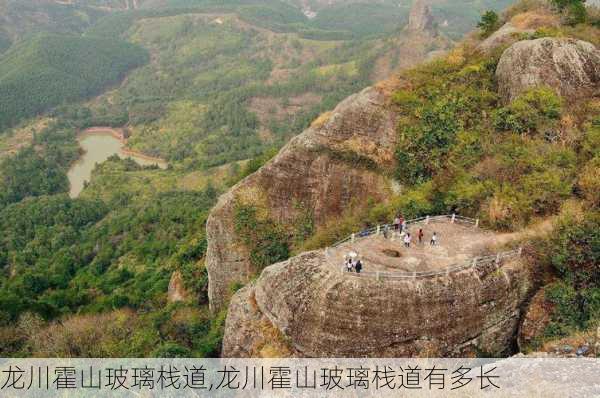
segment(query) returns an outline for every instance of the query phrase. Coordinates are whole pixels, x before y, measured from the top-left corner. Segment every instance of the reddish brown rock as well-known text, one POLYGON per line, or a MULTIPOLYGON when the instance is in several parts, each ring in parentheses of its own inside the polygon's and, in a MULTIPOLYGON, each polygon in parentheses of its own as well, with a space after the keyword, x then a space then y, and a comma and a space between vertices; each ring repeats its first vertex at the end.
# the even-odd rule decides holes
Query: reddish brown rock
POLYGON ((291 140, 278 155, 258 171, 241 182, 220 198, 208 219, 207 226, 208 249, 207 254, 207 266, 209 277, 209 294, 211 309, 217 310, 227 303, 231 285, 237 282, 246 283, 256 272, 249 260, 249 250, 235 233, 234 212, 236 201, 240 198, 247 202, 260 202, 268 210, 270 218, 281 225, 290 225, 299 215, 298 204, 312 212, 317 226, 341 214, 352 200, 365 202, 369 198, 384 202, 388 196, 390 183, 381 171, 391 169, 395 163, 393 153, 396 143, 396 116, 390 108, 387 98, 378 88, 368 88, 342 101, 332 113, 319 118, 308 130, 291 140))
POLYGON ((250 348, 266 338, 255 325, 259 322, 266 322, 278 329, 289 343, 294 355, 310 357, 362 357, 465 356, 480 352, 492 353, 496 355, 510 353, 517 329, 520 313, 519 309, 530 288, 527 268, 518 260, 504 265, 499 271, 481 275, 471 269, 446 276, 413 280, 378 280, 374 278, 349 276, 328 262, 322 250, 303 254, 286 261, 268 267, 257 281, 237 294, 232 301, 227 319, 222 354, 229 357, 244 357, 258 355, 250 348))
POLYGON ((172 275, 169 283, 168 290, 168 301, 172 303, 173 302, 177 302, 184 301, 188 299, 189 295, 186 289, 185 289, 182 275, 180 271, 175 271, 172 275))
POLYGON ((534 343, 536 338, 542 336, 545 329, 551 320, 554 309, 554 305, 545 299, 545 289, 541 288, 532 298, 525 312, 522 323, 520 327, 517 341, 518 345, 521 350, 528 348, 534 343))

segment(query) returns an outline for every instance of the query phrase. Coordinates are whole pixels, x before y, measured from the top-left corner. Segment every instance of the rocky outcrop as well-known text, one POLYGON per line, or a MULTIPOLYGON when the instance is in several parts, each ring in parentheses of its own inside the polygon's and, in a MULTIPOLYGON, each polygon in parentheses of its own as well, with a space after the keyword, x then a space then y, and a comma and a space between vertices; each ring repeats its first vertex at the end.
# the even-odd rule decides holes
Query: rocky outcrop
POLYGON ((532 344, 536 342, 536 339, 542 336, 551 319, 554 312, 554 305, 545 299, 545 289, 541 288, 532 298, 526 310, 519 330, 517 342, 520 349, 524 350, 532 346, 532 344))
POLYGON ((358 278, 342 273, 340 269, 329 262, 324 252, 316 250, 266 268, 258 280, 241 291, 233 298, 227 319, 222 354, 229 357, 248 357, 260 355, 253 347, 260 347, 268 338, 258 324, 268 324, 280 331, 284 341, 288 341, 292 355, 311 357, 362 357, 465 356, 480 352, 498 354, 509 353, 517 330, 521 305, 531 287, 527 268, 518 260, 504 265, 499 271, 483 273, 476 270, 467 270, 439 277, 421 279, 381 280, 366 277, 358 278))
POLYGON ((290 225, 299 215, 299 206, 310 211, 317 226, 342 214, 352 200, 365 203, 369 198, 385 202, 389 188, 389 181, 381 171, 392 169, 394 162, 393 152, 396 144, 396 117, 390 108, 385 94, 378 88, 368 88, 348 98, 338 105, 333 112, 317 119, 309 129, 289 142, 278 155, 258 171, 241 182, 220 198, 208 219, 207 226, 208 249, 207 254, 207 266, 209 278, 209 296, 211 308, 215 310, 222 308, 229 298, 231 285, 237 282, 246 283, 256 272, 250 260, 250 251, 235 232, 235 207, 238 201, 260 202, 272 220, 280 225, 290 225))
POLYGON ((543 38, 534 40, 526 40, 515 43, 504 52, 499 62, 496 73, 498 80, 500 94, 505 102, 512 101, 523 92, 530 88, 545 85, 553 89, 568 100, 575 100, 582 97, 600 95, 600 51, 591 43, 572 39, 556 38, 543 38))
POLYGON ((509 45, 519 40, 522 35, 535 33, 533 29, 521 29, 508 22, 495 32, 480 43, 478 47, 482 52, 488 53, 499 47, 509 45))
POLYGON ((170 303, 184 301, 188 299, 189 295, 186 289, 185 289, 182 275, 180 271, 175 271, 172 275, 168 287, 168 300, 170 303))
POLYGON ((409 16, 409 20, 407 28, 408 31, 417 32, 422 32, 435 33, 435 28, 434 19, 432 15, 430 6, 426 2, 425 0, 415 0, 412 6, 409 16))

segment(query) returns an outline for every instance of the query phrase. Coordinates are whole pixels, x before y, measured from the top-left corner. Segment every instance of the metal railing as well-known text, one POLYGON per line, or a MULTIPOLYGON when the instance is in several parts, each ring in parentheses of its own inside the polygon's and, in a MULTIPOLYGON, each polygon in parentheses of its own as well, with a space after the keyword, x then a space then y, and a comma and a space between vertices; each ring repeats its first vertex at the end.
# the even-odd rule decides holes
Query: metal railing
MULTIPOLYGON (((472 225, 479 228, 479 219, 474 219, 453 214, 451 215, 428 216, 412 219, 406 221, 406 226, 421 224, 427 225, 431 223, 444 221, 452 223, 472 225)), ((388 230, 393 232, 394 224, 383 224, 362 231, 358 233, 354 233, 344 239, 335 243, 330 247, 336 247, 347 242, 353 242, 359 239, 373 235, 377 235, 383 232, 387 228, 388 230)))
MULTIPOLYGON (((468 261, 462 263, 450 265, 442 270, 405 272, 397 271, 392 272, 384 271, 374 271, 348 272, 344 266, 341 267, 341 272, 346 275, 354 277, 370 277, 378 280, 385 279, 396 279, 401 280, 434 277, 447 275, 466 270, 473 269, 473 270, 487 266, 493 266, 497 269, 507 260, 518 258, 522 255, 522 246, 517 249, 508 251, 500 252, 494 255, 480 257, 476 257, 468 261)), ((451 215, 429 216, 417 218, 406 221, 406 226, 418 224, 422 223, 426 225, 430 223, 439 222, 445 222, 465 224, 479 227, 479 220, 453 214, 451 215)), ((378 235, 387 228, 392 231, 393 224, 384 224, 353 234, 342 240, 337 242, 330 247, 334 248, 348 242, 353 242, 374 235, 378 235)), ((329 254, 328 247, 326 253, 327 258, 329 254)))

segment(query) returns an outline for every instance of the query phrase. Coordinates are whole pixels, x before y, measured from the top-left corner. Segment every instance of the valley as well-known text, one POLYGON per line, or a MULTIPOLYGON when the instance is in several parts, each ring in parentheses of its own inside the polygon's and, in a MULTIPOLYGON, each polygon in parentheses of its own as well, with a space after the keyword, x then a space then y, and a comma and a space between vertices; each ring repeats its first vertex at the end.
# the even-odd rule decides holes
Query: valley
MULTIPOLYGON (((590 7, 582 20, 573 10, 540 0, 522 0, 500 13, 512 1, 387 1, 37 0, 0 0, 0 252, 0 351, 3 356, 113 357, 351 355, 356 337, 344 332, 356 326, 369 336, 369 321, 390 326, 376 331, 378 338, 365 345, 359 355, 508 355, 533 351, 580 333, 589 334, 600 317, 595 267, 598 261, 598 45, 598 11, 590 7), (513 236, 524 242, 523 257, 509 267, 475 277, 469 271, 415 286, 349 281, 325 269, 325 249, 346 236, 390 221, 400 212, 407 218, 453 213, 479 219, 489 235, 505 237, 493 249, 508 252, 513 236), (432 314, 455 313, 452 333, 443 319, 428 329, 432 339, 418 337, 417 317, 396 325, 385 316, 411 301, 421 319, 433 319, 432 314), (396 303, 377 313, 362 301, 396 303), (521 75, 536 76, 549 84, 528 86, 521 75), (345 304, 357 307, 349 319, 337 317, 345 304), (554 308, 541 323, 534 305, 554 308), (320 315, 338 305, 337 313, 324 323, 320 315), (551 58, 541 48, 567 56, 551 58), (335 334, 335 345, 320 337, 335 334), (498 10, 487 19, 481 17, 488 9, 498 10), (482 309, 495 307, 489 318, 482 309)), ((491 249, 480 241, 465 244, 481 256, 491 249)), ((440 264, 451 264, 449 256, 462 250, 436 251, 440 264)), ((384 269, 411 266, 394 263, 384 269)), ((364 258, 381 261, 379 253, 364 258)))

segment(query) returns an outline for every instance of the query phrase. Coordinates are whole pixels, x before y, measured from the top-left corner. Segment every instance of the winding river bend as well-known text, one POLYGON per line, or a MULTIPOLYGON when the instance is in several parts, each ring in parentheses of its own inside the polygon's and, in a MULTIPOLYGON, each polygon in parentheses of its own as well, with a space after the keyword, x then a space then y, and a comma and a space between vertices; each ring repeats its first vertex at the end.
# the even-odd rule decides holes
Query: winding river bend
POLYGON ((101 127, 95 127, 83 131, 78 137, 78 142, 84 153, 80 159, 71 167, 68 173, 68 177, 70 184, 70 197, 74 198, 78 197, 84 187, 85 182, 90 180, 92 171, 97 163, 101 163, 105 161, 111 156, 115 154, 122 158, 130 158, 142 166, 151 165, 156 165, 163 169, 167 167, 167 163, 163 160, 142 155, 128 150, 124 148, 126 143, 121 130, 117 129, 101 127))

